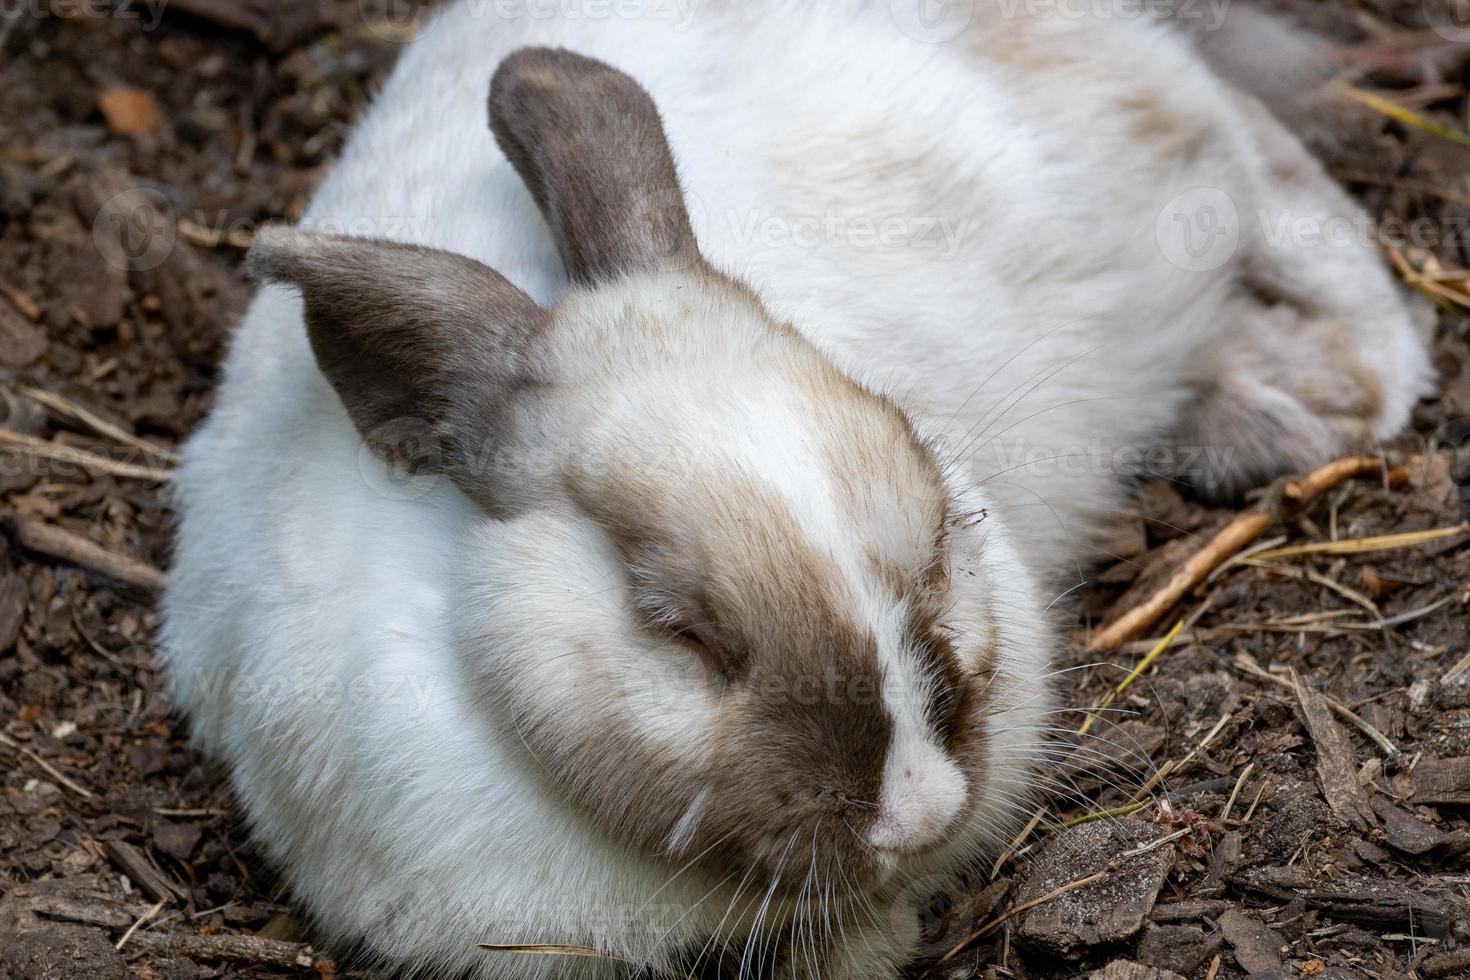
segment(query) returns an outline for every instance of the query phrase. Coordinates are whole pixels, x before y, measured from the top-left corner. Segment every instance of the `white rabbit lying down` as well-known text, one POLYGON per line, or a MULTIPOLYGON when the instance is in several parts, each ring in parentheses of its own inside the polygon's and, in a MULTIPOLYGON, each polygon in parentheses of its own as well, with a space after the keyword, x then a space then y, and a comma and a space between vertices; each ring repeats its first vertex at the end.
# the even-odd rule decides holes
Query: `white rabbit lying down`
POLYGON ((216 411, 187 447, 162 655, 199 745, 227 762, 256 836, 326 936, 427 975, 602 977, 684 968, 704 949, 734 949, 746 973, 863 980, 892 976, 915 952, 917 902, 1018 829, 1052 723, 1049 610, 1139 468, 1163 468, 1222 494, 1395 432, 1430 374, 1406 305, 1366 244, 1274 241, 1274 217, 1352 221, 1356 210, 1267 111, 1211 74, 1179 33, 1145 19, 1010 16, 986 6, 942 44, 905 35, 899 4, 768 9, 747 4, 702 6, 683 31, 655 19, 502 19, 473 1, 450 8, 408 51, 298 229, 261 231, 249 263, 265 280, 229 355, 216 411), (586 945, 608 958, 486 954, 476 942, 586 945))

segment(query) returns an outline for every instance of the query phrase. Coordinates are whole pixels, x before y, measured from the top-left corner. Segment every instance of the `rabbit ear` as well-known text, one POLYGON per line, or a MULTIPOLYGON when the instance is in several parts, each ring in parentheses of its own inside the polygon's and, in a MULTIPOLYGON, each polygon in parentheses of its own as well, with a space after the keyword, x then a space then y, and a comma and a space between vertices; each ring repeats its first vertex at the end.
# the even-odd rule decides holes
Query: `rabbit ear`
POLYGON ((501 63, 492 80, 489 101, 491 129, 500 147, 521 176, 548 221, 570 278, 587 283, 633 272, 686 266, 699 256, 664 129, 651 97, 631 77, 601 62, 560 49, 534 47, 517 50, 501 63))
POLYGON ((255 276, 300 287, 310 343, 318 365, 339 396, 355 426, 374 449, 412 467, 446 472, 474 496, 483 500, 486 489, 469 464, 492 457, 507 421, 513 393, 529 378, 532 343, 547 315, 524 293, 488 267, 455 253, 406 244, 269 226, 257 233, 246 266, 255 276))

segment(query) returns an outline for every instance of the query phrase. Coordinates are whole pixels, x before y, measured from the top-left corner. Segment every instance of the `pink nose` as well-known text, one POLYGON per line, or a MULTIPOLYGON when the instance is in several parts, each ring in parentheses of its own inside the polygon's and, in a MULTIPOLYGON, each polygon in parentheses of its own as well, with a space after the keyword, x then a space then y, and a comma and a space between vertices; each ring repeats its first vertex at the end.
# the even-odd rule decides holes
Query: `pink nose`
POLYGON ((875 849, 905 853, 923 851, 943 842, 965 802, 966 786, 964 776, 952 762, 936 751, 927 758, 906 760, 909 764, 892 768, 885 775, 880 815, 868 834, 868 841, 875 849))

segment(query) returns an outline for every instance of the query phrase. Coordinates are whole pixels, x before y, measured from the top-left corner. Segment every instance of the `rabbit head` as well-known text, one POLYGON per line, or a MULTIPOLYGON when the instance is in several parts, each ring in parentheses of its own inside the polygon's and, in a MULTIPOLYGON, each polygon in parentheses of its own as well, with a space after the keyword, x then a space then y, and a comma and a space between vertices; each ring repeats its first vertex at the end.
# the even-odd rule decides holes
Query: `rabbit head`
POLYGON ((448 478, 487 515, 463 559, 465 587, 455 610, 466 684, 548 793, 616 842, 726 880, 794 890, 814 873, 837 888, 876 889, 908 860, 950 843, 983 796, 987 770, 986 699, 997 648, 983 509, 896 405, 847 376, 789 325, 775 320, 750 288, 701 259, 656 108, 637 82, 604 64, 562 50, 522 49, 503 62, 491 83, 491 130, 545 216, 571 283, 552 309, 542 309, 496 272, 462 256, 411 245, 276 229, 260 233, 249 259, 256 274, 300 288, 313 352, 356 427, 367 437, 402 418, 421 419, 435 440, 402 455, 448 478))

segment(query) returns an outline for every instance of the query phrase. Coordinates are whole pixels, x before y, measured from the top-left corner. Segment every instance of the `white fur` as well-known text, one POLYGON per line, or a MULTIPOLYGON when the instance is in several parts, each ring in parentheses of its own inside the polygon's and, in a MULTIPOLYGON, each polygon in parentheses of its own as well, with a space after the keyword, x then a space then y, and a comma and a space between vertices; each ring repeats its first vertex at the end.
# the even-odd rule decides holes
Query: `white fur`
MULTIPOLYGON (((912 875, 942 874, 1003 841, 1024 802, 1049 710, 1046 609, 1121 495, 1119 473, 1100 454, 1160 444, 1178 425, 1191 388, 1253 312, 1235 284, 1248 265, 1319 301, 1373 361, 1387 396, 1374 434, 1399 428, 1429 373, 1397 293, 1367 248, 1272 245, 1254 217, 1260 209, 1323 217, 1355 213, 1285 132, 1218 80, 1173 32, 1139 19, 1032 22, 1061 67, 1041 82, 994 46, 1009 24, 983 3, 962 38, 921 44, 896 29, 889 4, 701 5, 688 20, 500 18, 491 4, 465 0, 411 46, 302 223, 446 247, 487 263, 547 305, 565 286, 556 253, 531 199, 492 141, 483 117, 489 75, 503 55, 524 44, 563 45, 626 70, 649 90, 663 114, 705 255, 758 288, 763 300, 856 376, 892 394, 950 455, 951 479, 983 518, 966 553, 972 619, 999 639, 987 798, 951 846, 906 865, 912 875), (1220 188, 1245 217, 1236 254, 1216 269, 1188 273, 1167 260, 1156 239, 1155 219, 1173 197, 1198 187, 1220 188), (1200 153, 1180 160, 1139 141, 1112 106, 1145 91, 1206 129, 1200 153), (864 220, 901 232, 870 241, 864 220)), ((726 890, 607 843, 537 777, 537 761, 490 720, 467 688, 457 650, 469 633, 490 628, 506 645, 549 618, 568 643, 598 626, 614 565, 603 542, 566 514, 534 512, 508 522, 491 522, 445 481, 394 482, 365 450, 308 350, 298 299, 282 288, 262 289, 236 336, 214 414, 189 444, 179 480, 180 528, 162 656, 199 745, 228 762, 253 829, 321 927, 391 959, 445 974, 472 965, 485 977, 618 975, 613 963, 476 953, 476 941, 587 943, 654 963, 726 922, 726 890)), ((902 720, 884 784, 892 847, 932 838, 968 775, 937 766, 901 690, 892 710, 902 720)), ((697 680, 665 672, 655 696, 682 705, 652 736, 697 759, 702 714, 719 710, 697 680)), ((823 489, 795 471, 778 482, 840 554, 840 529, 822 525, 823 489)), ((780 426, 710 432, 724 453, 758 453, 780 426)), ((902 941, 881 941, 877 958, 831 969, 871 980, 906 955, 902 941)), ((528 672, 565 669, 547 649, 515 651, 528 672)), ((708 800, 693 799, 670 849, 692 834, 708 800)), ((892 648, 900 686, 913 682, 892 648)))

